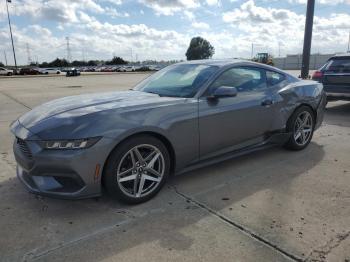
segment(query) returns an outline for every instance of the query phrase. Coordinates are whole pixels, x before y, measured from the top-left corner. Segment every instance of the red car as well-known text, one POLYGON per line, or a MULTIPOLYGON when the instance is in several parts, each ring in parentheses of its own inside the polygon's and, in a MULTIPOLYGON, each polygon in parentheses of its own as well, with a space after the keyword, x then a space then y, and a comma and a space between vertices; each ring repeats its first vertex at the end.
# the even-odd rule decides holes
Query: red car
POLYGON ((20 68, 19 74, 22 75, 36 75, 41 74, 40 71, 34 68, 22 68, 21 70, 20 68))

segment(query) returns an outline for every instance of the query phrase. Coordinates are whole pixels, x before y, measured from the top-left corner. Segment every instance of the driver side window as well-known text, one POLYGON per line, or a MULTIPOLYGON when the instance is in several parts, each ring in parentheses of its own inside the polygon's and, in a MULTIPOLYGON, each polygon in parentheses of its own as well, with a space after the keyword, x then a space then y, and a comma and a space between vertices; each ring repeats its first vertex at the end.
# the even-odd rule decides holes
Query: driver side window
POLYGON ((251 92, 260 90, 266 88, 265 74, 263 69, 256 68, 242 67, 236 67, 227 70, 218 77, 210 87, 210 93, 214 92, 217 88, 221 86, 234 87, 236 88, 238 92, 251 92))

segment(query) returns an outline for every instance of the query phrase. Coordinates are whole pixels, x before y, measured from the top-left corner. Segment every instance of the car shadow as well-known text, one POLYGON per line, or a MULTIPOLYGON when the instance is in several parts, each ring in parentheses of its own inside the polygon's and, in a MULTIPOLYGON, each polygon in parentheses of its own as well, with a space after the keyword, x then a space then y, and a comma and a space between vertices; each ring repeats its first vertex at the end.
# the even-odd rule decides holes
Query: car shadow
MULTIPOLYGON (((74 201, 52 199, 28 194, 15 177, 0 183, 0 190, 2 198, 0 213, 0 225, 2 238, 0 245, 0 252, 5 260, 49 260, 63 253, 68 256, 70 261, 93 261, 106 259, 117 255, 124 256, 127 250, 137 251, 137 246, 146 246, 156 242, 163 248, 169 251, 174 250, 188 250, 196 240, 196 236, 186 233, 187 229, 201 220, 211 216, 211 214, 190 201, 186 197, 204 202, 219 212, 229 206, 262 190, 285 190, 292 181, 300 175, 305 173, 319 163, 324 157, 323 147, 312 142, 304 151, 292 152, 279 148, 273 148, 243 156, 181 175, 172 177, 162 191, 153 199, 148 202, 134 206, 125 205, 104 195, 100 198, 74 201)), ((284 207, 277 207, 282 213, 284 207)))
POLYGON ((326 109, 324 122, 328 124, 331 124, 341 126, 350 127, 350 102, 346 102, 343 101, 339 102, 329 102, 326 109))

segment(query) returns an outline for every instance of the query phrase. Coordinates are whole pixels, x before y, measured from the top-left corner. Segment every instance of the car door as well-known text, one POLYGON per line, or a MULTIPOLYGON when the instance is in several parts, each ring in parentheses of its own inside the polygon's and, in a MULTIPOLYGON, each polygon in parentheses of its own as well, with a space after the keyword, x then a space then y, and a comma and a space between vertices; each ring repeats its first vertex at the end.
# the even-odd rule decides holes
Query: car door
POLYGON ((254 144, 261 142, 264 138, 264 134, 270 130, 274 116, 272 106, 272 97, 266 82, 266 73, 264 69, 257 67, 244 66, 246 67, 234 67, 227 70, 217 77, 199 100, 199 122, 200 144, 200 155, 201 159, 224 153, 254 144), (236 97, 224 97, 211 100, 210 96, 219 86, 235 87, 238 92, 236 97))
POLYGON ((0 75, 5 75, 6 74, 6 70, 4 68, 0 68, 0 75))

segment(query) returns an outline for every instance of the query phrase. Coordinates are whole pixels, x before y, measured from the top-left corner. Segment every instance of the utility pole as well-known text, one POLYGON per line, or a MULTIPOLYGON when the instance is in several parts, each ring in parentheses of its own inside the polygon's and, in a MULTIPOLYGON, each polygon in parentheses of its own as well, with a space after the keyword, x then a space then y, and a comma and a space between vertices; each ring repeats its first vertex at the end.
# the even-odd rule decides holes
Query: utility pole
POLYGON ((349 30, 349 34, 348 45, 347 52, 350 53, 350 32, 349 30))
POLYGON ((14 59, 16 72, 17 70, 17 64, 15 51, 13 38, 12 33, 11 23, 10 18, 8 6, 9 5, 7 4, 12 2, 12 0, 5 0, 6 2, 7 11, 8 21, 10 31, 12 46, 14 59))
POLYGON ((315 0, 308 0, 307 4, 307 8, 305 26, 304 38, 303 53, 302 61, 301 76, 302 79, 307 79, 309 76, 309 66, 310 60, 311 44, 312 38, 313 24, 314 12, 315 4, 315 0))
POLYGON ((278 57, 281 57, 281 42, 278 42, 278 57))
POLYGON ((252 43, 251 46, 251 57, 253 60, 254 50, 254 43, 252 43))
POLYGON ((26 42, 26 46, 27 58, 27 62, 29 66, 32 62, 32 60, 30 52, 29 44, 27 43, 26 42))
POLYGON ((5 62, 6 66, 8 66, 7 57, 5 49, 4 52, 3 50, 4 54, 5 62))
POLYGON ((70 63, 71 59, 71 53, 70 46, 69 37, 66 37, 66 46, 67 58, 67 62, 70 63))

